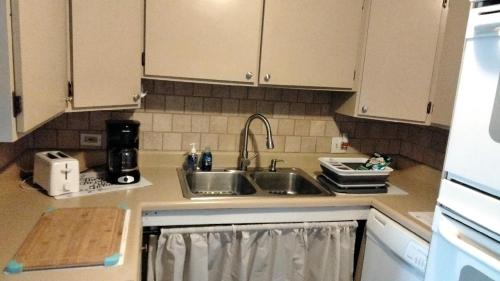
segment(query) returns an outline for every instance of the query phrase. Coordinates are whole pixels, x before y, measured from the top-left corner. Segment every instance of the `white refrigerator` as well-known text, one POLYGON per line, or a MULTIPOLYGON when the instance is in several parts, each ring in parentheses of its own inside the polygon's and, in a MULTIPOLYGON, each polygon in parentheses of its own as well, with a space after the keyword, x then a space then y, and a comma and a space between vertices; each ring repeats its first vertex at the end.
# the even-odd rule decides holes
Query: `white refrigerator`
POLYGON ((425 281, 500 281, 500 275, 500 0, 471 1, 471 6, 456 100, 444 167, 443 178, 441 184, 432 228, 433 232, 425 277, 425 281))

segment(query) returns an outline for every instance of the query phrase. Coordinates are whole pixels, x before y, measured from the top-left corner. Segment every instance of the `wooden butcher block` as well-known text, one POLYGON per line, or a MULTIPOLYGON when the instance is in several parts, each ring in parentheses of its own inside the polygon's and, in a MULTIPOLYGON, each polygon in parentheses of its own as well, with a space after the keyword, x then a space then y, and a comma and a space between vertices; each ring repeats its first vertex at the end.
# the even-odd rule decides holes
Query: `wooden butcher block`
POLYGON ((94 208, 65 208, 50 210, 44 213, 7 266, 6 271, 12 273, 34 270, 101 265, 113 265, 118 261, 120 250, 126 210, 118 207, 96 207, 94 208))

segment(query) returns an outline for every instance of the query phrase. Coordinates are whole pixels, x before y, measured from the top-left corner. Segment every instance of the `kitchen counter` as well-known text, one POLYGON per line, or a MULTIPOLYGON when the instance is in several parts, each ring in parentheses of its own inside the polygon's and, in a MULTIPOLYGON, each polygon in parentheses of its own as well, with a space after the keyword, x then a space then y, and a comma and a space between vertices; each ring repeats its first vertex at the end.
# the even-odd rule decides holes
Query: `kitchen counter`
MULTIPOLYGON (((441 172, 423 165, 419 165, 393 172, 389 179, 391 183, 406 191, 409 195, 367 195, 324 197, 311 197, 293 198, 289 197, 271 198, 221 198, 198 200, 190 200, 183 198, 175 167, 182 162, 182 154, 150 153, 143 152, 140 159, 142 175, 152 182, 153 186, 143 188, 113 192, 90 196, 58 200, 47 196, 32 188, 20 188, 17 168, 13 165, 0 174, 0 266, 4 267, 13 256, 42 213, 49 208, 112 206, 125 204, 132 210, 124 262, 122 266, 106 268, 102 267, 80 268, 26 272, 12 275, 0 275, 0 280, 109 280, 140 280, 141 211, 154 210, 211 209, 242 208, 277 208, 354 206, 355 207, 374 207, 426 240, 430 242, 431 228, 410 216, 409 211, 433 211, 436 200, 441 172)), ((282 166, 299 167, 314 176, 320 169, 316 159, 320 155, 311 154, 289 155, 283 154, 281 158, 287 160, 282 166)), ((221 154, 214 154, 214 160, 218 167, 233 167, 235 162, 233 154, 221 154)), ((261 154, 261 162, 267 164, 269 159, 276 158, 277 154, 261 154)))

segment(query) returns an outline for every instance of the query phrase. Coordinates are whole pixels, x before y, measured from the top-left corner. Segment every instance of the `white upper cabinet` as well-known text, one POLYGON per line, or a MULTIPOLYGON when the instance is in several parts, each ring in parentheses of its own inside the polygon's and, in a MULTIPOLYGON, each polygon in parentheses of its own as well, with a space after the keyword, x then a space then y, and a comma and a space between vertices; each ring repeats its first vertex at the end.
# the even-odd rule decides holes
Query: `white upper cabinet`
POLYGON ((66 0, 41 1, 35 0, 17 0, 13 1, 0 1, 0 142, 9 142, 14 141, 65 111, 67 89, 67 14, 68 4, 66 0))
POLYGON ((470 5, 469 0, 454 0, 448 2, 448 7, 446 11, 447 16, 445 32, 443 37, 442 46, 440 49, 439 63, 436 70, 437 74, 437 78, 434 89, 433 104, 431 123, 438 126, 449 127, 451 123, 454 102, 457 88, 463 49, 465 38, 465 34, 470 5))
POLYGON ((439 35, 440 31, 440 22, 443 9, 441 0, 372 0, 370 10, 364 57, 364 61, 356 115, 384 119, 422 123, 428 122, 428 115, 427 108, 429 103, 439 35))
POLYGON ((64 111, 66 103, 67 89, 67 1, 63 0, 44 1, 34 0, 18 0, 12 2, 12 31, 15 95, 20 97, 21 111, 17 117, 17 132, 22 133, 30 131, 64 111))
POLYGON ((259 58, 263 4, 263 0, 234 0, 230 1, 210 0, 148 0, 146 4, 145 37, 145 77, 158 77, 209 82, 245 84, 252 85, 258 82, 258 74, 259 58))
POLYGON ((143 20, 144 0, 112 0, 108 1, 94 0, 72 0, 71 10, 72 18, 71 22, 72 38, 72 71, 73 101, 72 106, 74 110, 85 109, 92 110, 106 108, 116 108, 137 107, 139 101, 138 96, 141 92, 141 79, 143 69, 141 59, 141 55, 143 48, 143 20))
POLYGON ((259 83, 267 85, 296 86, 301 87, 353 89, 354 74, 360 42, 363 0, 313 0, 309 1, 297 0, 265 0, 260 73, 259 83))

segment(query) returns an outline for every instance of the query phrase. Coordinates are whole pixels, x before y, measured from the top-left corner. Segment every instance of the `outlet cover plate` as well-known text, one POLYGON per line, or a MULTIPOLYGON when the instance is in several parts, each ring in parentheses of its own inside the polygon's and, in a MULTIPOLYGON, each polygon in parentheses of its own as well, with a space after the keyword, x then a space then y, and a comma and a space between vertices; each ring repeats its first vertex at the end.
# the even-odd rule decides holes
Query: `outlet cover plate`
POLYGON ((340 136, 336 137, 332 137, 331 148, 331 153, 345 153, 348 151, 341 148, 342 144, 342 137, 340 136))
POLYGON ((102 138, 101 134, 81 133, 80 136, 80 145, 83 146, 87 146, 100 147, 102 143, 102 138))

